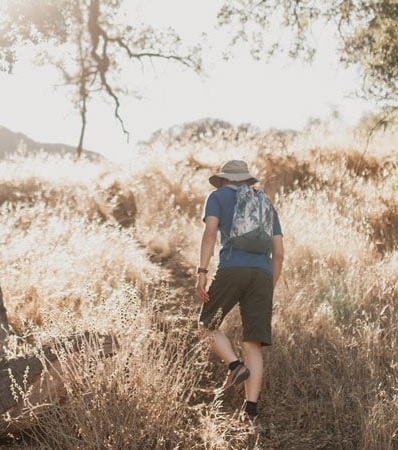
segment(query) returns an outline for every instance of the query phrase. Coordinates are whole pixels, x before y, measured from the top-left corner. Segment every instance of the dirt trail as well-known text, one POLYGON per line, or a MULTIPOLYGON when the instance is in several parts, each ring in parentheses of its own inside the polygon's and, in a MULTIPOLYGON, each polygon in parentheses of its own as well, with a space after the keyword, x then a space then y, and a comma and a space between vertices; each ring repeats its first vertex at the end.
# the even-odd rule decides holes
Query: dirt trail
MULTIPOLYGON (((199 388, 194 400, 196 404, 209 404, 214 401, 221 402, 221 409, 227 422, 221 426, 230 426, 229 433, 238 435, 244 430, 248 432, 243 448, 268 448, 284 450, 288 448, 294 450, 306 450, 310 448, 334 448, 326 436, 298 436, 296 430, 284 429, 283 424, 272 423, 272 415, 261 417, 255 427, 246 427, 238 422, 237 415, 244 398, 244 388, 243 384, 227 391, 217 399, 212 390, 221 384, 226 373, 226 369, 223 363, 215 356, 210 353, 209 360, 211 366, 208 374, 201 380, 199 388), (321 442, 319 447, 313 443, 321 442)), ((194 269, 185 265, 182 261, 176 258, 163 259, 152 257, 151 261, 160 264, 164 273, 164 280, 168 283, 169 291, 167 304, 163 310, 165 321, 171 323, 184 317, 189 322, 193 329, 197 329, 197 317, 200 309, 200 305, 195 298, 195 287, 196 277, 194 269)))
POLYGON ((196 327, 196 319, 200 309, 200 305, 196 299, 195 290, 196 277, 193 268, 185 265, 178 256, 167 258, 161 258, 153 255, 149 258, 152 263, 160 264, 163 274, 162 280, 167 284, 169 289, 167 303, 163 308, 163 311, 171 321, 173 316, 195 321, 196 327))

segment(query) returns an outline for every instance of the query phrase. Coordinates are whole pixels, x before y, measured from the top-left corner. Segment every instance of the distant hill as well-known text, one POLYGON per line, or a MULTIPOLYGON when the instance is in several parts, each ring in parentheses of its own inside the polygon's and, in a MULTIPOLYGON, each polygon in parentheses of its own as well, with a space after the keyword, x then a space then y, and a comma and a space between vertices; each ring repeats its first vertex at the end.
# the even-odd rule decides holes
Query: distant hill
MULTIPOLYGON (((40 143, 35 141, 24 134, 19 132, 14 132, 0 125, 0 159, 3 159, 7 156, 20 152, 30 155, 43 151, 52 154, 64 155, 69 154, 73 156, 76 154, 76 148, 69 145, 58 143, 40 143)), ((85 150, 84 154, 86 158, 92 161, 99 161, 103 159, 101 155, 92 151, 85 150)))

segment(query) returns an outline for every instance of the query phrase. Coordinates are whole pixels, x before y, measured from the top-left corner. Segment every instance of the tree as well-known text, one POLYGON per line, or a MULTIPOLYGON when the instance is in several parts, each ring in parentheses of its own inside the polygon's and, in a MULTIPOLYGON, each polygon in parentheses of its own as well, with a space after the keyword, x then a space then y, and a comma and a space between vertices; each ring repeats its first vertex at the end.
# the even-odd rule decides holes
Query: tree
MULTIPOLYGON (((36 48, 38 61, 55 65, 61 71, 66 85, 73 89, 75 105, 81 116, 81 131, 77 150, 78 156, 82 152, 88 111, 91 98, 102 95, 113 103, 115 116, 127 138, 128 134, 121 113, 121 93, 139 94, 122 85, 120 75, 129 61, 144 65, 155 60, 166 59, 186 66, 196 71, 201 70, 200 45, 188 49, 174 29, 158 30, 127 17, 125 13, 125 4, 133 4, 132 0, 0 0, 0 70, 11 71, 16 60, 19 46, 29 44, 36 48)), ((225 0, 218 14, 220 28, 233 37, 228 48, 233 52, 236 44, 246 41, 254 58, 272 57, 278 52, 287 52, 292 58, 302 57, 311 60, 316 51, 317 45, 314 31, 319 24, 333 28, 339 40, 341 61, 348 65, 355 65, 361 68, 363 77, 363 95, 378 99, 388 112, 398 110, 398 4, 396 0, 282 0, 225 0)))
POLYGON ((363 2, 362 8, 355 9, 355 20, 359 25, 350 31, 345 31, 344 49, 345 53, 344 60, 349 63, 360 64, 364 73, 364 91, 382 101, 385 105, 398 107, 398 2, 396 1, 363 2))
POLYGON ((19 46, 30 44, 35 49, 37 62, 53 64, 61 71, 65 84, 73 89, 75 106, 79 111, 81 119, 81 129, 76 155, 82 154, 89 103, 94 96, 103 95, 112 101, 114 108, 114 114, 127 138, 129 134, 125 126, 120 109, 121 104, 120 97, 122 93, 138 94, 120 83, 120 73, 128 61, 135 61, 142 65, 156 59, 167 59, 186 66, 196 71, 200 70, 201 62, 197 48, 185 48, 177 33, 171 28, 161 31, 136 21, 133 25, 129 23, 122 0, 0 0, 0 65, 0 69, 11 72, 17 59, 19 46))
POLYGON ((316 50, 316 38, 313 33, 314 27, 320 24, 332 27, 339 41, 341 62, 356 65, 362 70, 363 82, 363 95, 377 99, 389 111, 398 109, 398 0, 330 0, 326 2, 319 0, 227 0, 219 11, 219 23, 235 30, 231 43, 244 42, 249 44, 252 55, 256 58, 269 57, 282 50, 293 57, 302 57, 311 60, 316 50))

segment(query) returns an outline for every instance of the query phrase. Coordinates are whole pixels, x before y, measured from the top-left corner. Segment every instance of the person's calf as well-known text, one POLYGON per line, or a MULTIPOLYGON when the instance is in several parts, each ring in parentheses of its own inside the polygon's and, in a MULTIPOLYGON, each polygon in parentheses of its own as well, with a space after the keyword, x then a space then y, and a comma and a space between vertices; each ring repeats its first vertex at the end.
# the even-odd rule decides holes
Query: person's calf
POLYGON ((263 370, 263 357, 261 347, 261 343, 257 342, 244 342, 243 345, 244 359, 246 367, 250 370, 250 377, 245 383, 245 389, 246 399, 252 402, 257 402, 259 397, 262 386, 263 370))

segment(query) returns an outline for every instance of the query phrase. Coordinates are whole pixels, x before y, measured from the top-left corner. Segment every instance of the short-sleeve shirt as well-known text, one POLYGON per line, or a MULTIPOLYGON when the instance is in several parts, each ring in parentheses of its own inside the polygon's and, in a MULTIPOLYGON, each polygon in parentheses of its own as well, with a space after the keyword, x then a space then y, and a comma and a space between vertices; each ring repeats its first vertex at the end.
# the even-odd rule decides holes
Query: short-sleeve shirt
MULTIPOLYGON (((220 233, 221 246, 219 257, 218 269, 233 267, 255 267, 265 269, 272 274, 272 264, 268 255, 249 252, 232 247, 226 236, 229 236, 232 225, 233 214, 236 201, 236 190, 227 186, 223 186, 211 192, 207 197, 204 208, 203 220, 209 216, 216 216, 219 220, 219 229, 221 229, 226 233, 220 233)), ((282 230, 277 212, 273 206, 273 235, 282 235, 282 230)))

